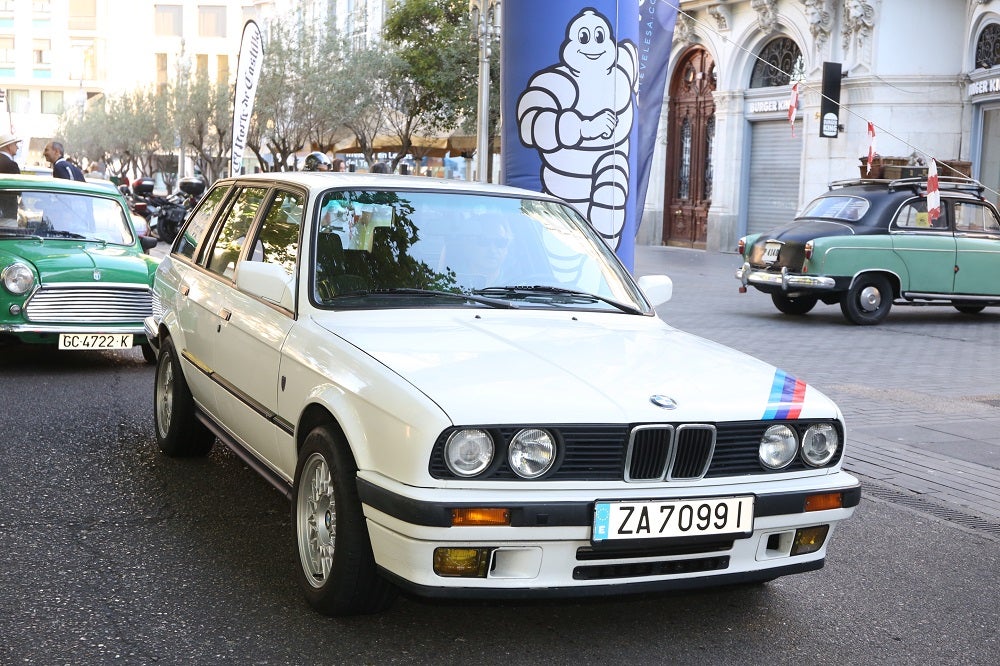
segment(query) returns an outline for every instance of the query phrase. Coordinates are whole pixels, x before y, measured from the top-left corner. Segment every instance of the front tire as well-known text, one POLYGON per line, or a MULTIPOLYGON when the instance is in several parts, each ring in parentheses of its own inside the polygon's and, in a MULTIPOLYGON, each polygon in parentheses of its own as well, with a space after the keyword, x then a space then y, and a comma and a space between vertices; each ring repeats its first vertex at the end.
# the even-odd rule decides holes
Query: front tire
POLYGON ((784 314, 791 315, 805 315, 814 308, 818 301, 818 297, 810 295, 790 296, 780 292, 776 292, 771 294, 772 301, 776 308, 784 314))
POLYGON ((184 378, 172 340, 168 337, 163 340, 158 360, 155 377, 154 392, 154 419, 157 442, 162 453, 172 457, 187 457, 204 456, 211 450, 215 438, 212 432, 195 417, 195 407, 193 398, 184 378))
POLYGON ((973 315, 982 312, 986 307, 982 305, 954 305, 955 309, 959 312, 965 314, 973 315))
POLYGON ((143 343, 141 347, 142 356, 147 364, 152 365, 157 363, 157 358, 156 353, 152 346, 148 343, 143 343))
POLYGON ((888 315, 891 308, 894 296, 892 286, 889 280, 885 276, 874 274, 864 274, 857 278, 842 299, 840 304, 843 315, 851 323, 857 325, 877 325, 888 315))
POLYGON ((320 613, 333 616, 368 614, 382 611, 390 605, 397 590, 378 574, 356 484, 357 467, 345 443, 328 426, 318 426, 308 434, 300 452, 295 474, 292 515, 297 557, 299 562, 298 577, 308 603, 320 613))

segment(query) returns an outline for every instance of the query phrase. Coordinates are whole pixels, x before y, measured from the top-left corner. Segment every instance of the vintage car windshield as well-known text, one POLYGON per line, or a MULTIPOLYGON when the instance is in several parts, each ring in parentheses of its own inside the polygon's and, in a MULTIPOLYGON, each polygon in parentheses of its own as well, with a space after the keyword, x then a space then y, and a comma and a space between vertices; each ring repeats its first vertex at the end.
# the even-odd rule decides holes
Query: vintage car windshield
POLYGON ((539 199, 421 191, 341 190, 327 192, 319 201, 312 297, 319 306, 332 309, 460 305, 506 307, 549 307, 649 313, 649 306, 605 243, 596 236, 578 213, 565 205, 539 199))
POLYGON ((835 219, 842 222, 857 223, 864 217, 870 206, 869 201, 865 198, 853 196, 824 196, 812 201, 799 217, 806 218, 820 218, 835 219))
POLYGON ((116 244, 130 245, 134 243, 133 232, 123 206, 114 199, 79 193, 28 190, 17 191, 6 190, 0 193, 0 198, 7 198, 12 202, 17 199, 16 217, 3 217, 0 221, 0 238, 19 237, 37 237, 45 239, 81 239, 116 244))

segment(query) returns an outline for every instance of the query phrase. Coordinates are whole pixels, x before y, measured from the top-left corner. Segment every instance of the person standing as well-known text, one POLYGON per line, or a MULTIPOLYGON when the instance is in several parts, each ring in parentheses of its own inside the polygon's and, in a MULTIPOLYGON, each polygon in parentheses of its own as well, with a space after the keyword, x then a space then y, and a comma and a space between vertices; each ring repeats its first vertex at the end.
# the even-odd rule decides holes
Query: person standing
POLYGON ((0 135, 0 173, 13 174, 21 174, 20 168, 14 158, 18 151, 21 140, 9 133, 4 133, 0 135))
POLYGON ((43 155, 53 168, 53 177, 79 181, 85 181, 84 176, 80 168, 68 161, 65 157, 63 144, 56 141, 52 141, 47 143, 43 150, 43 155))

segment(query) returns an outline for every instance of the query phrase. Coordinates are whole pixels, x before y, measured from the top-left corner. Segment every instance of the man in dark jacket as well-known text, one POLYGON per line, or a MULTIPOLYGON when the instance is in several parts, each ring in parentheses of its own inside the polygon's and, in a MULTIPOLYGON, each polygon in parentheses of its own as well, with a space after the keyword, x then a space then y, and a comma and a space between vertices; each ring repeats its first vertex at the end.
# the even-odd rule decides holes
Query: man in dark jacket
POLYGON ((64 155, 64 146, 59 142, 54 141, 47 143, 43 150, 43 155, 50 164, 52 164, 54 177, 78 181, 85 181, 84 176, 80 168, 68 161, 64 155))
POLYGON ((0 134, 0 173, 15 174, 20 174, 20 169, 17 163, 14 159, 14 155, 18 152, 18 148, 21 140, 9 133, 0 134))

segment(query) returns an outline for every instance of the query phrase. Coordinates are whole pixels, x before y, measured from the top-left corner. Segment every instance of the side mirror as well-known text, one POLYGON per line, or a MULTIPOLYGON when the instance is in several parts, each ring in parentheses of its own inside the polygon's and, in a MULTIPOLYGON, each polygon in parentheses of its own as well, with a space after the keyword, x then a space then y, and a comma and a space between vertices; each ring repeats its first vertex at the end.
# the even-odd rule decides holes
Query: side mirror
POLYGON ((290 311, 294 309, 294 291, 295 277, 291 276, 279 265, 271 263, 245 260, 241 262, 236 272, 236 285, 238 289, 259 297, 276 304, 290 311))
POLYGON ((672 296, 672 281, 667 275, 649 275, 638 278, 638 284, 651 304, 655 308, 669 301, 672 296))
POLYGON ((148 236, 139 236, 140 244, 144 251, 148 252, 150 250, 156 247, 158 243, 158 239, 154 237, 148 236))

